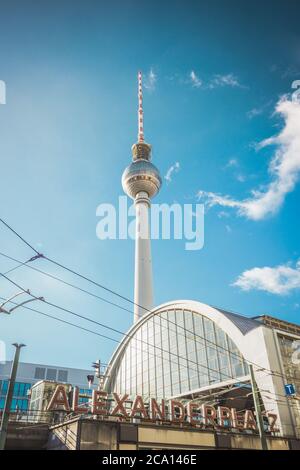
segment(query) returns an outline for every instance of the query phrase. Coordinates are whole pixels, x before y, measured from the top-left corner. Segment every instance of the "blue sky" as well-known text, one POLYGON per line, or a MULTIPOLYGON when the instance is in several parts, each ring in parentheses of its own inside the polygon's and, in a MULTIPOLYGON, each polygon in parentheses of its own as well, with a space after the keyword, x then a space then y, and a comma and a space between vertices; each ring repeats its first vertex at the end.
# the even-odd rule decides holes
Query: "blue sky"
MULTIPOLYGON (((205 219, 205 247, 199 251, 184 251, 184 241, 153 241, 155 304, 178 298, 195 299, 251 316, 267 313, 290 321, 299 322, 299 217, 300 187, 298 183, 299 166, 295 149, 299 148, 298 105, 287 96, 285 103, 290 106, 285 115, 274 112, 281 96, 290 93, 293 80, 300 79, 299 6, 296 1, 249 2, 212 0, 195 2, 121 1, 0 2, 2 23, 0 33, 0 80, 6 81, 7 105, 0 105, 1 217, 7 221, 40 251, 128 297, 132 297, 134 244, 132 240, 99 240, 96 236, 96 207, 103 202, 116 204, 121 193, 121 174, 131 158, 130 148, 136 139, 137 92, 135 75, 140 68, 151 86, 144 90, 145 137, 153 146, 153 161, 164 176, 177 161, 180 167, 165 184, 155 202, 208 203, 205 219), (239 206, 229 207, 226 201, 253 201, 253 189, 266 193, 277 176, 269 167, 276 154, 284 163, 287 149, 294 164, 292 189, 286 191, 280 204, 257 219, 239 206), (257 144, 277 135, 280 139, 259 149, 257 144), (221 205, 215 203, 215 194, 221 197, 221 205), (286 142, 282 131, 289 130, 286 142)), ((22 360, 88 368, 97 357, 107 362, 115 344, 19 308, 11 317, 1 316, 1 339, 7 343, 9 358, 12 353, 10 342, 21 341, 28 345, 22 352, 22 360)), ((10 275, 12 279, 39 296, 124 331, 131 325, 132 315, 34 273, 21 267, 10 275)), ((0 251, 22 260, 30 259, 32 252, 2 226, 0 230, 0 251)), ((116 299, 52 266, 40 259, 34 265, 109 299, 116 299)), ((33 307, 110 336, 117 335, 37 302, 33 307)), ((15 288, 3 279, 0 284, 1 296, 7 297, 15 292, 15 288)), ((0 257, 1 273, 16 265, 0 257)))

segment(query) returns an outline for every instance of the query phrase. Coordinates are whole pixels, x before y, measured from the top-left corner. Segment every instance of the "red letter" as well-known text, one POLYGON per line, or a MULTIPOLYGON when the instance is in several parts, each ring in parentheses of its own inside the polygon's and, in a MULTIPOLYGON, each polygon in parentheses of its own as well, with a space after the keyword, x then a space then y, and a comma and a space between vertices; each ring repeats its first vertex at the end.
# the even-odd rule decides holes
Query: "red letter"
POLYGON ((149 417, 144 404, 142 397, 138 395, 135 399, 130 415, 132 417, 133 417, 138 413, 144 417, 146 419, 150 418, 149 417))
POLYGON ((277 418, 278 418, 276 414, 268 413, 267 412, 267 416, 269 421, 269 427, 270 432, 279 432, 279 428, 275 427, 276 421, 277 423, 277 418), (271 422, 270 420, 269 418, 271 418, 271 422))
POLYGON ((253 414, 251 410, 246 410, 245 413, 245 420, 244 429, 251 429, 256 430, 257 426, 256 427, 256 422, 253 414))
POLYGON ((107 402, 106 400, 107 396, 107 392, 97 390, 93 390, 92 399, 92 412, 93 414, 102 415, 107 415, 108 411, 107 410, 107 402))
POLYGON ((185 418, 185 408, 181 402, 173 400, 171 400, 171 413, 172 421, 175 422, 183 422, 185 418), (179 409, 179 415, 177 415, 176 411, 176 407, 178 411, 179 409))
POLYGON ((219 426, 222 427, 231 427, 231 413, 230 409, 226 407, 220 406, 217 411, 218 412, 218 416, 219 426), (228 421, 228 425, 227 422, 225 425, 225 421, 228 421))
POLYGON ((89 411, 88 407, 79 406, 78 404, 79 398, 79 391, 78 387, 74 387, 73 390, 73 398, 72 407, 74 412, 79 413, 86 413, 89 411))
POLYGON ((189 402, 187 406, 187 412, 188 420, 192 425, 201 424, 199 418, 199 412, 195 411, 199 409, 199 405, 198 404, 189 402))
POLYGON ((70 411, 70 407, 68 401, 65 388, 63 385, 57 385, 57 386, 53 395, 48 405, 47 410, 48 411, 57 410, 62 408, 58 408, 58 406, 64 406, 65 411, 69 412, 70 411))
POLYGON ((157 420, 157 419, 161 420, 165 420, 165 402, 162 398, 161 403, 161 410, 157 402, 153 397, 151 400, 151 419, 153 420, 157 420))
POLYGON ((123 403, 126 402, 126 401, 129 396, 130 395, 126 394, 120 399, 119 395, 117 393, 113 393, 113 395, 117 404, 116 405, 114 409, 112 411, 112 415, 117 415, 119 411, 123 416, 128 417, 128 415, 124 406, 123 403))
POLYGON ((244 429, 244 419, 241 413, 242 412, 237 412, 235 408, 232 408, 231 411, 231 415, 232 427, 238 429, 244 429))
POLYGON ((214 407, 209 405, 202 405, 202 415, 204 419, 204 425, 207 426, 211 426, 215 427, 216 423, 215 424, 216 415, 216 411, 214 407))

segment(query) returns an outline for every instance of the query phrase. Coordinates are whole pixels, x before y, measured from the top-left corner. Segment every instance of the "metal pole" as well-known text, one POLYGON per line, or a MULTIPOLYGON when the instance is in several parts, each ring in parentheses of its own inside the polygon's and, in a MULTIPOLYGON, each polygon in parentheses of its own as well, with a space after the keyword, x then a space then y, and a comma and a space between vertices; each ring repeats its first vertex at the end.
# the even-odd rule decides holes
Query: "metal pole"
POLYGON ((268 450, 267 442, 263 424, 263 421, 261 411, 261 407, 259 397, 259 393, 257 385, 255 378, 252 364, 248 364, 250 371, 251 383, 252 387, 253 397, 256 415, 257 424, 259 432, 262 450, 268 450))
POLYGON ((7 432, 10 413, 13 395, 14 388, 17 372, 19 360, 20 352, 21 348, 25 346, 24 344, 19 344, 15 343, 12 345, 16 347, 11 373, 8 389, 3 412, 1 425, 0 432, 0 450, 4 450, 7 436, 7 432))

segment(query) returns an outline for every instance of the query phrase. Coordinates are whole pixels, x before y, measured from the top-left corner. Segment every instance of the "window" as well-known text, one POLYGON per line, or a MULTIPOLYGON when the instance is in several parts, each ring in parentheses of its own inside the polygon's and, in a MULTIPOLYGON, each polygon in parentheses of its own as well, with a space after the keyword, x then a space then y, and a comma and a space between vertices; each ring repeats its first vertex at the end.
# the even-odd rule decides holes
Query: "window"
POLYGON ((6 395, 7 394, 8 386, 8 380, 4 380, 2 383, 1 393, 2 395, 6 395))
POLYGON ((58 370, 58 379, 56 380, 63 382, 67 382, 68 380, 68 371, 64 370, 58 370))
POLYGON ((47 369, 46 379, 49 380, 56 380, 56 378, 57 370, 55 369, 47 369))
POLYGON ((86 389, 80 388, 79 390, 79 394, 81 395, 85 395, 92 396, 92 390, 90 389, 86 389))
POLYGON ((45 373, 46 369, 41 367, 36 367, 35 372, 35 379, 44 379, 45 377, 45 373))
POLYGON ((116 370, 110 387, 110 391, 115 391, 121 387, 122 393, 139 394, 149 397, 166 398, 218 382, 240 377, 248 373, 248 369, 240 352, 236 346, 223 330, 222 330, 211 320, 194 311, 177 309, 170 309, 153 316, 146 320, 133 335, 116 370))

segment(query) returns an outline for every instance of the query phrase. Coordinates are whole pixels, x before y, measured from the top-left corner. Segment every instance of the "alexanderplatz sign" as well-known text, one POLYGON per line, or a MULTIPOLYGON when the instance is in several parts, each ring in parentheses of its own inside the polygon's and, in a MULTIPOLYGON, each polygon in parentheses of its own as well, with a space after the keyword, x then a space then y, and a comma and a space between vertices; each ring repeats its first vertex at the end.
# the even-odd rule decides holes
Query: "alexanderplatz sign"
MULTIPOLYGON (((47 411, 61 411, 78 413, 83 414, 91 413, 102 417, 111 416, 123 419, 140 418, 144 420, 159 421, 174 423, 180 423, 187 422, 194 426, 201 428, 211 427, 216 428, 234 428, 240 430, 248 430, 257 431, 257 425, 255 417, 252 411, 247 409, 242 412, 235 410, 237 409, 223 406, 216 407, 206 404, 199 405, 194 402, 190 402, 185 405, 181 401, 175 400, 159 400, 151 398, 145 402, 142 396, 138 395, 131 399, 128 394, 122 395, 115 393, 109 395, 105 391, 93 390, 91 405, 83 407, 79 402, 79 391, 78 387, 73 387, 73 393, 72 406, 70 406, 65 388, 62 384, 57 386, 48 404, 47 411)), ((269 413, 266 416, 268 420, 268 432, 277 432, 280 430, 276 427, 277 415, 269 413)))

